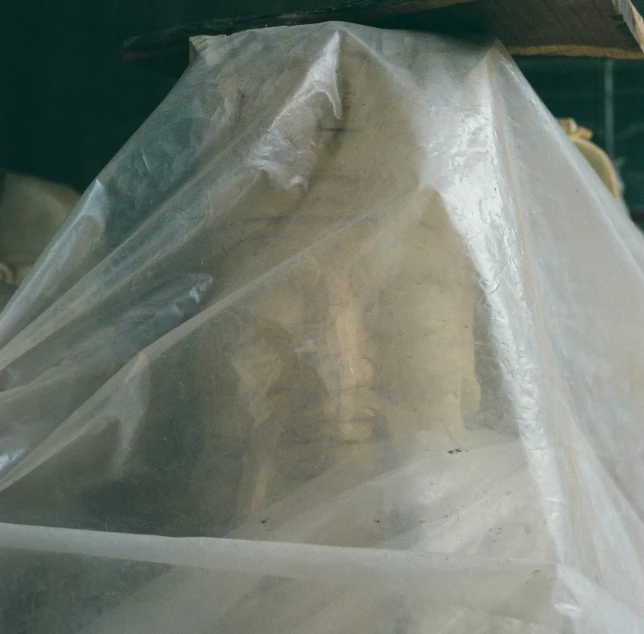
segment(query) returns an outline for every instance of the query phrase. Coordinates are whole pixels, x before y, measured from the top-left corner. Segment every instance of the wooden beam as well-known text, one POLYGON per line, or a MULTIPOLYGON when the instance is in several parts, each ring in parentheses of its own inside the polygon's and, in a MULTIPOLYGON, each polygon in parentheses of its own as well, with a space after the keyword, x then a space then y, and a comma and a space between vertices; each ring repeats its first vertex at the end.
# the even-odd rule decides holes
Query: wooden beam
POLYGON ((644 25, 641 17, 629 0, 481 0, 488 23, 494 26, 494 32, 513 53, 524 55, 567 55, 624 58, 644 58, 642 47, 644 43, 644 25))
POLYGON ((386 28, 400 28, 430 30, 457 35, 469 33, 483 33, 495 35, 516 55, 566 55, 626 58, 643 58, 644 22, 629 0, 344 0, 336 1, 324 9, 303 9, 285 14, 228 17, 204 21, 130 39, 122 46, 122 54, 126 60, 148 66, 178 72, 188 63, 188 38, 198 35, 228 35, 238 31, 265 27, 315 23, 329 20, 353 22, 386 28))

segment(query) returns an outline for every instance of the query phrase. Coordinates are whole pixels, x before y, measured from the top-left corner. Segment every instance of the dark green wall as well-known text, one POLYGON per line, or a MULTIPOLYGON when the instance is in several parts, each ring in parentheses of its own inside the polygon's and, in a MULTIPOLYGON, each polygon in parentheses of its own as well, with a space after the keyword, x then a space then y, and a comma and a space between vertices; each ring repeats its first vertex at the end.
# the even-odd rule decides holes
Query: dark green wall
MULTIPOLYGON (((0 0, 0 166, 64 182, 83 189, 159 103, 175 81, 131 66, 121 60, 117 49, 128 36, 225 14, 233 3, 201 0, 17 0, 0 0)), ((289 10, 299 2, 291 0, 234 0, 235 11, 242 13, 289 10)))

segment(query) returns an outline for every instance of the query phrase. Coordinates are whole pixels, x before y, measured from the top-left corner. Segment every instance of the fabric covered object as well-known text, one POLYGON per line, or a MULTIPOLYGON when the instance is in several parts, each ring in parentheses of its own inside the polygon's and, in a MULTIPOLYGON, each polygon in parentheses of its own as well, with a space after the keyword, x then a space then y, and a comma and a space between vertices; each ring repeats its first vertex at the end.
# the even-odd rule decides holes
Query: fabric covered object
POLYGON ((80 197, 78 193, 66 186, 33 177, 0 169, 0 309, 4 307, 15 290, 28 274, 32 266, 52 238, 80 197))

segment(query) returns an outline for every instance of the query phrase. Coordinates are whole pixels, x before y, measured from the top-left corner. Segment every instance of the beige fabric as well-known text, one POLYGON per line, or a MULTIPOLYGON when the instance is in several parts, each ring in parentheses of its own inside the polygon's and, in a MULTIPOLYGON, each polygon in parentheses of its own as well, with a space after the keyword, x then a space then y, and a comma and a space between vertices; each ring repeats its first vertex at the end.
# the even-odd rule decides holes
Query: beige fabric
POLYGON ((616 170, 607 154, 599 147, 591 141, 593 135, 591 131, 578 125, 573 118, 559 119, 561 125, 575 145, 595 171, 615 198, 619 198, 621 194, 618 176, 616 170))
POLYGON ((16 285, 20 284, 79 198, 79 194, 71 188, 25 175, 5 171, 0 173, 0 281, 16 285))

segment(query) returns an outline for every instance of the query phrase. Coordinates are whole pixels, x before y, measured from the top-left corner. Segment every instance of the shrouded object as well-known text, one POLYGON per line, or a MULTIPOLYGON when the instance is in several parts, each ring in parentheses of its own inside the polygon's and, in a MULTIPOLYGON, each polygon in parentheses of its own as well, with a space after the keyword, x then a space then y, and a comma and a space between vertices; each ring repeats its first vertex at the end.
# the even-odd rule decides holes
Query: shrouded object
POLYGON ((644 243, 620 206, 534 94, 501 46, 337 23, 247 32, 201 44, 194 63, 164 102, 89 188, 0 318, 0 553, 0 622, 3 632, 307 633, 644 632, 643 415, 644 243))
POLYGON ((73 207, 78 202, 79 196, 74 190, 66 186, 29 176, 8 171, 0 170, 0 281, 6 284, 20 284, 27 275, 31 267, 43 251, 73 207))
POLYGON ((591 131, 583 127, 578 126, 574 119, 559 119, 560 124, 577 148, 591 165, 602 181, 616 199, 621 196, 621 184, 616 170, 611 160, 605 152, 591 141, 593 134, 591 131))

